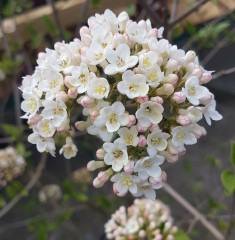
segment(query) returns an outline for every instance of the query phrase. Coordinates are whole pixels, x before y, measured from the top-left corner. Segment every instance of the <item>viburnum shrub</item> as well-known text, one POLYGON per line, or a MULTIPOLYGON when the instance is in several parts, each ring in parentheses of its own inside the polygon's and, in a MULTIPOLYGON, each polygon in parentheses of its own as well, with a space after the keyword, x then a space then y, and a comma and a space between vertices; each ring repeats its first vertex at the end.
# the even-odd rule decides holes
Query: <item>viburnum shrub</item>
POLYGON ((103 15, 98 14, 88 19, 88 26, 83 26, 80 30, 81 39, 74 39, 71 43, 57 42, 53 49, 48 49, 38 55, 37 66, 33 75, 24 77, 21 88, 24 100, 21 107, 29 124, 33 131, 28 138, 29 142, 36 144, 39 152, 47 151, 55 157, 55 139, 57 135, 64 136, 65 142, 59 152, 69 159, 76 156, 78 150, 72 139, 74 126, 80 131, 86 130, 89 134, 99 136, 104 142, 102 148, 98 149, 96 153, 98 160, 93 160, 88 163, 88 170, 102 169, 92 183, 97 187, 101 187, 109 178, 113 183, 114 192, 119 196, 124 196, 129 190, 133 196, 144 196, 154 200, 156 196, 155 189, 162 187, 162 181, 166 181, 166 175, 160 166, 164 161, 175 162, 179 156, 186 152, 185 145, 195 144, 200 137, 206 134, 206 130, 197 123, 204 117, 210 126, 212 120, 219 120, 223 117, 215 110, 216 104, 213 94, 203 85, 212 79, 212 72, 204 70, 200 64, 194 51, 186 52, 162 38, 163 28, 152 28, 151 22, 142 20, 138 23, 131 20, 125 11, 116 16, 111 10, 106 10, 103 15), (83 108, 82 112, 87 120, 72 122, 72 109, 80 104, 83 108))

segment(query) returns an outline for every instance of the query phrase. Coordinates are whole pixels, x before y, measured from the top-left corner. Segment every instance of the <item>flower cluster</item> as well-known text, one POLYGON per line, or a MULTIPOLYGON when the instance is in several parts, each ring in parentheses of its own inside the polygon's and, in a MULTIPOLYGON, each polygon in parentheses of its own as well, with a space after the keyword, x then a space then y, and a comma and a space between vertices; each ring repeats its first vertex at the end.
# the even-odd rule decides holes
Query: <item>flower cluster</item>
POLYGON ((24 100, 21 106, 26 118, 33 131, 28 140, 37 146, 38 151, 42 152, 46 151, 55 154, 55 138, 59 134, 65 137, 66 141, 60 151, 67 158, 75 157, 77 150, 72 138, 73 123, 71 121, 72 109, 77 103, 83 107, 83 114, 86 121, 77 121, 74 126, 81 131, 86 130, 89 134, 97 136, 105 142, 97 152, 98 161, 94 160, 88 163, 88 170, 103 169, 94 180, 94 186, 101 187, 109 178, 114 184, 114 192, 121 197, 129 191, 135 196, 143 195, 155 200, 155 190, 161 187, 166 175, 159 166, 166 160, 170 162, 176 161, 178 157, 186 152, 185 145, 195 144, 198 138, 206 134, 205 129, 197 123, 204 117, 210 126, 212 120, 219 120, 223 117, 215 110, 216 104, 213 94, 203 85, 212 79, 211 72, 205 70, 200 66, 195 52, 191 51, 186 52, 169 43, 166 39, 162 38, 163 28, 152 28, 150 20, 137 22, 131 20, 125 11, 116 16, 111 10, 106 10, 102 15, 97 14, 88 19, 88 27, 84 26, 80 30, 81 40, 77 39, 69 43, 56 43, 53 50, 47 48, 45 53, 40 53, 37 61, 38 65, 33 75, 24 77, 21 88, 24 100))
POLYGON ((159 240, 163 239, 170 240, 174 240, 174 235, 177 231, 177 227, 173 225, 173 221, 169 209, 166 205, 159 201, 153 201, 146 199, 136 199, 132 205, 126 209, 126 207, 122 206, 112 215, 110 220, 105 224, 105 231, 107 239, 120 240, 129 240, 127 239, 135 240, 139 239, 148 240, 159 240))
POLYGON ((0 151, 0 187, 2 187, 4 186, 20 175, 21 175, 25 168, 26 164, 24 158, 18 154, 15 148, 11 147, 6 147, 8 148, 2 149, 0 151))

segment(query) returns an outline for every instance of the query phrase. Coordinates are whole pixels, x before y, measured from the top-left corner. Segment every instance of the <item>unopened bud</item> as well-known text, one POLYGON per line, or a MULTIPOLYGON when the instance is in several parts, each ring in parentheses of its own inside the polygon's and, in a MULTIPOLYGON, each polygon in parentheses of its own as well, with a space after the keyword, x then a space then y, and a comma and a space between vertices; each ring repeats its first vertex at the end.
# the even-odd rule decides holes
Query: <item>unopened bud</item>
POLYGON ((96 188, 101 188, 104 184, 104 182, 101 182, 98 178, 97 176, 93 181, 93 186, 96 188))
POLYGON ((173 85, 175 85, 176 84, 178 80, 178 76, 175 74, 170 74, 164 78, 161 82, 162 83, 169 83, 173 85))
POLYGON ((31 125, 36 125, 40 120, 41 122, 42 117, 40 115, 36 114, 34 115, 28 119, 28 124, 31 125))
POLYGON ((168 83, 165 84, 161 87, 156 90, 156 93, 159 95, 164 95, 168 96, 171 95, 174 91, 174 86, 172 84, 168 83))
POLYGON ((191 75, 195 76, 200 79, 201 78, 203 74, 202 69, 198 68, 197 68, 195 69, 194 69, 191 75))
POLYGON ((99 116, 99 111, 97 110, 95 110, 91 112, 90 116, 93 121, 99 116))
POLYGON ((74 89, 69 89, 68 92, 68 97, 72 99, 75 99, 76 98, 78 94, 77 89, 73 88, 74 89))
POLYGON ((160 126, 156 124, 155 124, 151 124, 149 128, 150 131, 153 132, 161 128, 158 127, 160 126))
POLYGON ((208 104, 213 100, 214 96, 213 94, 209 92, 207 95, 200 99, 200 103, 204 105, 207 105, 208 104))
POLYGON ((65 102, 68 100, 68 96, 65 91, 60 91, 60 92, 56 94, 56 100, 57 100, 65 102))
POLYGON ((139 147, 143 147, 146 146, 147 142, 147 140, 145 136, 141 135, 139 137, 138 145, 139 147))
POLYGON ((129 123, 127 125, 128 129, 129 128, 135 125, 136 121, 136 119, 134 115, 129 115, 129 123))
POLYGON ((202 76, 199 81, 200 81, 201 84, 205 84, 209 82, 210 80, 211 82, 212 76, 210 72, 204 72, 202 75, 202 76))
POLYGON ((96 153, 96 157, 101 160, 105 159, 104 158, 105 152, 103 148, 101 148, 97 150, 96 153))
POLYGON ((158 36, 158 30, 155 28, 151 29, 148 33, 148 37, 150 37, 157 38, 158 36))
POLYGON ((149 128, 141 126, 138 122, 137 127, 138 132, 144 132, 149 128))
POLYGON ((175 102, 179 104, 183 103, 186 99, 186 98, 185 94, 181 91, 177 92, 175 92, 172 97, 172 100, 175 102))
POLYGON ((176 121, 183 126, 189 125, 191 122, 189 118, 185 115, 179 115, 178 117, 177 115, 176 121))
POLYGON ((170 73, 174 72, 177 68, 179 64, 177 63, 179 62, 173 59, 169 59, 171 60, 168 60, 167 64, 165 65, 165 69, 166 68, 168 73, 170 73))
POLYGON ((161 97, 157 96, 158 97, 151 97, 153 98, 149 99, 155 103, 159 104, 163 104, 163 99, 161 97))
POLYGON ((171 154, 166 151, 161 151, 163 152, 159 152, 159 155, 163 156, 168 162, 176 162, 178 159, 178 154, 171 154))
POLYGON ((148 96, 143 96, 145 97, 139 97, 137 98, 137 102, 142 103, 143 103, 147 101, 148 101, 148 96))
POLYGON ((80 31, 80 36, 84 35, 85 34, 90 34, 90 31, 88 27, 87 26, 83 26, 82 28, 81 26, 79 33, 80 31))
POLYGON ((193 51, 189 51, 187 52, 185 58, 186 56, 186 61, 189 62, 193 62, 194 61, 196 57, 196 53, 193 51))
POLYGON ((128 161, 127 165, 124 166, 124 171, 127 173, 132 173, 134 170, 135 161, 128 161))
POLYGON ((87 170, 91 171, 95 171, 95 170, 100 168, 105 167, 106 164, 102 161, 98 161, 92 160, 93 161, 89 161, 87 165, 87 170))
POLYGON ((97 178, 98 176, 99 181, 103 182, 107 182, 105 181, 109 180, 110 176, 114 173, 113 172, 112 168, 110 168, 105 171, 103 171, 99 172, 97 178))
POLYGON ((85 108, 90 108, 94 101, 94 100, 87 96, 85 96, 81 98, 79 103, 85 108))

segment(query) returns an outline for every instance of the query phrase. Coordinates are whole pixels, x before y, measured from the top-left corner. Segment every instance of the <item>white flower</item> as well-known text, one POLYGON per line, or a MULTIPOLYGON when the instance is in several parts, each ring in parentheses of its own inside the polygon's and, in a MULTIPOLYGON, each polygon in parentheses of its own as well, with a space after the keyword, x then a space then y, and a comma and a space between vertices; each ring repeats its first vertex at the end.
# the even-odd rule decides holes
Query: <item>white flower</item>
POLYGON ((217 121, 222 119, 222 115, 218 113, 219 112, 215 110, 216 106, 216 102, 217 101, 213 100, 211 102, 204 107, 201 108, 203 114, 208 125, 211 125, 211 120, 217 121))
POLYGON ((172 142, 174 146, 179 147, 179 148, 184 146, 184 144, 189 145, 195 144, 197 141, 197 139, 193 133, 191 133, 191 127, 190 125, 188 126, 180 126, 173 128, 171 133, 172 135, 172 142))
POLYGON ((106 152, 106 153, 104 157, 104 162, 108 165, 112 165, 112 169, 117 172, 118 171, 119 171, 128 163, 128 159, 127 148, 125 144, 117 140, 113 142, 115 143, 105 143, 104 142, 103 147, 106 152))
POLYGON ((125 229, 128 235, 129 234, 133 234, 140 230, 140 223, 139 225, 138 221, 135 216, 130 218, 127 220, 126 226, 125 224, 125 229))
POLYGON ((104 17, 107 23, 110 25, 112 33, 114 33, 118 32, 118 20, 117 16, 111 11, 112 10, 106 9, 104 13, 104 17))
POLYGON ((138 137, 138 131, 136 127, 137 126, 132 126, 130 129, 126 127, 120 128, 118 131, 119 136, 120 136, 122 141, 128 146, 130 145, 133 146, 137 146, 139 138, 138 137))
POLYGON ((139 57, 139 64, 140 68, 149 69, 147 70, 152 69, 154 68, 154 67, 157 63, 158 57, 157 53, 153 51, 149 51, 149 52, 141 54, 139 57))
POLYGON ((115 49, 117 50, 107 49, 106 51, 106 55, 107 59, 110 64, 107 65, 104 70, 105 74, 109 75, 113 75, 119 72, 123 72, 130 68, 134 67, 137 63, 138 61, 138 57, 136 56, 130 56, 130 49, 128 45, 126 44, 121 44, 115 49))
POLYGON ((136 194, 133 195, 136 197, 138 197, 143 196, 148 199, 155 200, 156 198, 156 192, 150 183, 146 182, 144 182, 137 185, 138 189, 136 194))
POLYGON ((72 66, 67 68, 65 72, 65 74, 71 74, 71 76, 67 76, 66 78, 71 85, 76 88, 78 93, 84 93, 87 89, 92 78, 95 78, 95 74, 91 72, 89 72, 89 70, 86 64, 82 63, 81 64, 78 68, 78 66, 72 66))
POLYGON ((103 141, 108 142, 110 142, 112 140, 113 134, 112 132, 108 132, 107 129, 106 125, 105 124, 102 126, 96 127, 95 125, 91 125, 87 128, 87 132, 92 135, 96 135, 100 137, 103 141))
POLYGON ((134 168, 134 172, 138 172, 138 176, 143 180, 147 180, 148 177, 158 177, 161 175, 162 171, 160 167, 158 166, 160 165, 164 162, 164 158, 161 156, 157 155, 154 157, 146 157, 137 161, 134 168))
POLYGON ((127 125, 129 121, 129 117, 128 116, 125 112, 125 108, 123 104, 120 102, 116 102, 111 106, 107 106, 100 110, 100 115, 95 119, 94 124, 96 127, 100 127, 104 125, 105 124, 108 132, 113 132, 117 131, 120 127, 121 126, 127 125))
POLYGON ((153 132, 147 136, 147 145, 148 143, 147 151, 150 156, 152 156, 156 155, 158 151, 164 151, 166 149, 167 145, 167 139, 171 136, 167 133, 163 132, 160 129, 153 132))
POLYGON ((55 127, 59 127, 63 124, 67 117, 67 111, 65 103, 61 101, 57 101, 57 102, 50 100, 46 100, 42 102, 42 104, 44 107, 44 108, 41 113, 41 115, 43 118, 51 120, 51 121, 55 127))
POLYGON ((63 84, 63 78, 62 74, 59 73, 54 71, 49 70, 45 70, 44 75, 45 80, 44 80, 39 83, 39 87, 42 91, 46 92, 46 96, 45 97, 46 99, 50 99, 54 98, 54 95, 60 91, 63 84))
POLYGON ((128 24, 126 28, 126 32, 130 39, 133 40, 133 41, 141 44, 145 42, 145 38, 147 33, 146 34, 146 30, 142 28, 135 22, 132 22, 128 24))
POLYGON ((199 84, 199 80, 196 76, 192 76, 187 80, 185 84, 185 88, 182 88, 183 93, 184 93, 188 100, 188 101, 194 105, 199 105, 199 100, 205 96, 209 93, 209 90, 205 87, 204 87, 199 84))
POLYGON ((138 120, 138 121, 142 127, 148 127, 152 124, 158 124, 162 119, 162 115, 163 109, 162 105, 158 104, 155 103, 150 101, 146 101, 140 105, 140 109, 138 109, 136 113, 136 117, 138 120))
POLYGON ((86 53, 86 56, 88 60, 91 65, 97 65, 101 63, 106 59, 105 50, 102 46, 95 42, 93 43, 92 43, 86 53))
POLYGON ((146 78, 144 75, 140 74, 134 74, 131 70, 127 70, 129 71, 124 72, 122 76, 123 81, 119 82, 117 86, 119 92, 123 94, 128 96, 128 98, 132 99, 138 97, 142 97, 147 95, 149 88, 149 87, 146 83, 146 78))
POLYGON ((91 80, 90 85, 87 90, 87 92, 88 96, 93 98, 100 99, 107 98, 108 95, 110 90, 110 87, 108 82, 107 79, 103 78, 95 78, 91 80))
POLYGON ((37 124, 38 132, 42 137, 52 137, 54 134, 56 130, 56 129, 51 120, 45 119, 43 119, 37 124))
POLYGON ((49 153, 53 156, 55 156, 55 143, 53 138, 49 137, 50 138, 45 138, 39 135, 38 133, 34 132, 28 136, 28 141, 33 144, 36 144, 37 150, 40 152, 51 152, 49 153))
POLYGON ((200 108, 198 107, 191 106, 189 107, 185 110, 186 109, 179 109, 179 113, 182 115, 186 115, 192 123, 193 122, 197 122, 201 120, 202 118, 202 112, 200 108))
POLYGON ((40 103, 39 96, 38 98, 37 94, 30 93, 24 92, 22 95, 24 99, 21 104, 21 108, 26 114, 21 118, 29 118, 34 115, 35 115, 39 108, 41 104, 40 103))
POLYGON ((64 145, 63 146, 60 150, 59 153, 62 154, 63 152, 64 157, 67 159, 69 159, 76 156, 78 150, 76 146, 73 142, 71 138, 69 137, 67 137, 66 140, 66 144, 64 145))
POLYGON ((116 183, 116 187, 119 194, 123 195, 127 193, 128 191, 128 190, 133 194, 135 194, 137 191, 137 184, 140 180, 137 176, 129 174, 129 173, 122 172, 122 173, 114 175, 111 179, 112 182, 116 183))
POLYGON ((145 76, 146 75, 147 80, 147 84, 150 86, 155 88, 156 87, 160 84, 161 81, 164 77, 164 71, 163 73, 158 65, 154 65, 153 69, 152 69, 145 71, 144 72, 145 76))

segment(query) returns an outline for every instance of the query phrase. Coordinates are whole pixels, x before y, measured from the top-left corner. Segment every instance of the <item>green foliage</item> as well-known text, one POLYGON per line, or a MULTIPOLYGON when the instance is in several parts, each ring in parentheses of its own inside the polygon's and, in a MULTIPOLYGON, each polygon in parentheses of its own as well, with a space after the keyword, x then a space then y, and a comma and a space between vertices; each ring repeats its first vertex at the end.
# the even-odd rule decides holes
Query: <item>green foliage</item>
POLYGON ((128 14, 130 17, 134 16, 136 12, 136 5, 134 4, 130 4, 132 5, 127 6, 125 10, 128 14))
POLYGON ((4 55, 3 55, 0 61, 1 63, 1 70, 6 74, 12 75, 19 67, 23 60, 22 56, 18 55, 14 56, 14 58, 10 58, 4 55))
POLYGON ((2 208, 6 205, 6 201, 5 198, 4 198, 0 196, 0 208, 2 208))
POLYGON ((17 128, 16 126, 12 124, 6 124, 8 123, 4 124, 3 123, 2 127, 5 133, 9 135, 12 139, 14 141, 20 140, 19 139, 20 137, 22 132, 21 129, 17 128))
POLYGON ((224 170, 221 174, 221 180, 224 187, 228 195, 232 195, 235 191, 235 174, 234 170, 235 166, 235 144, 234 140, 231 144, 230 160, 232 164, 233 168, 233 170, 228 169, 224 170))
POLYGON ((218 202, 214 199, 210 197, 208 199, 208 203, 210 210, 210 214, 214 215, 220 212, 226 208, 224 204, 218 202))
POLYGON ((99 195, 96 197, 96 201, 95 201, 98 207, 100 207, 105 210, 111 210, 112 208, 112 203, 109 198, 103 195, 99 195))
POLYGON ((44 16, 43 18, 44 24, 48 32, 49 33, 54 37, 56 37, 58 33, 57 27, 56 26, 54 22, 51 17, 47 16, 44 16))
POLYGON ((35 49, 39 47, 41 43, 43 38, 42 37, 39 32, 39 31, 36 30, 32 24, 28 24, 26 27, 26 29, 30 38, 30 44, 32 49, 35 49))
POLYGON ((101 2, 101 0, 91 0, 92 5, 94 6, 98 6, 101 2))
POLYGON ((24 187, 23 184, 18 181, 14 181, 10 184, 9 184, 5 187, 5 191, 8 198, 11 199, 15 197, 16 195, 20 193, 21 194, 24 196, 27 196, 29 192, 23 191, 24 187))
POLYGON ((185 232, 182 230, 180 228, 174 236, 174 240, 190 240, 189 236, 187 236, 185 232))
POLYGON ((213 168, 217 168, 221 167, 221 164, 220 159, 217 158, 213 156, 209 155, 208 154, 205 158, 205 159, 213 168))

